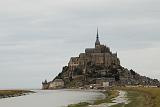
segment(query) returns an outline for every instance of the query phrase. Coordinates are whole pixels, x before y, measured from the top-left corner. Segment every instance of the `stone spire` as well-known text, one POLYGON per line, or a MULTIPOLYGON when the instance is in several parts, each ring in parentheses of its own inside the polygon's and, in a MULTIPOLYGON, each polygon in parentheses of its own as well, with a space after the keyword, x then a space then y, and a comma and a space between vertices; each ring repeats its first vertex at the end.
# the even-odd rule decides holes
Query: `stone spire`
POLYGON ((96 39, 95 46, 99 46, 100 44, 99 38, 98 27, 97 29, 97 35, 96 39))

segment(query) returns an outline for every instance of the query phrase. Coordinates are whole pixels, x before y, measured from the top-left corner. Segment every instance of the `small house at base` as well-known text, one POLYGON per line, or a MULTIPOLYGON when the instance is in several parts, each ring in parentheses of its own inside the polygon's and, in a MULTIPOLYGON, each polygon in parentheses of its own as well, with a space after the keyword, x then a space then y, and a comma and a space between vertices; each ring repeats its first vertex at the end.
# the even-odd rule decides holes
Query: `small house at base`
POLYGON ((55 89, 60 88, 64 88, 64 81, 61 79, 57 79, 53 80, 51 83, 50 81, 49 88, 50 89, 55 89))

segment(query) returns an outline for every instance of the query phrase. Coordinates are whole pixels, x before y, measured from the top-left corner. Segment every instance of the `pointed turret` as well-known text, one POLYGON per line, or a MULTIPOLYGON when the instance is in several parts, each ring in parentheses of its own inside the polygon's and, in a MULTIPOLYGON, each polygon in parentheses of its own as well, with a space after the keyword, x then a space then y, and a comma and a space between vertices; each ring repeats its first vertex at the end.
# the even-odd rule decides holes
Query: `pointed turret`
POLYGON ((98 29, 97 27, 97 35, 95 45, 95 47, 100 46, 99 36, 98 29))

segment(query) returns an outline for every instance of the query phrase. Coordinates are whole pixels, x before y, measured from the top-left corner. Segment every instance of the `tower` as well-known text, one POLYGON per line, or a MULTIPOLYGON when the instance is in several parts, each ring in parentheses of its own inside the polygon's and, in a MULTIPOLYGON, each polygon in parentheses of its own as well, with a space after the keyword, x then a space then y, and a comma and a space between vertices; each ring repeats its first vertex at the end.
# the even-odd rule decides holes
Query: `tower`
POLYGON ((97 29, 97 33, 95 45, 95 48, 98 48, 100 45, 99 37, 98 28, 97 29))

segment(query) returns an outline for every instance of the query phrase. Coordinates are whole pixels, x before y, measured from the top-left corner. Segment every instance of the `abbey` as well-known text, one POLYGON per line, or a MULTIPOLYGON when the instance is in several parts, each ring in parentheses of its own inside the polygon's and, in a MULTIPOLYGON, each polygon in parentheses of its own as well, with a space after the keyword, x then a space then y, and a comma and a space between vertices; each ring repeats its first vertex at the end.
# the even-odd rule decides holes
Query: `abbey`
POLYGON ((110 50, 110 48, 104 45, 100 44, 98 30, 97 28, 97 35, 95 44, 95 48, 89 48, 85 49, 85 53, 80 53, 79 57, 72 57, 69 62, 68 65, 70 69, 70 70, 74 70, 75 69, 79 66, 83 67, 83 69, 86 65, 86 64, 90 63, 92 65, 96 65, 96 66, 100 65, 103 66, 108 67, 114 64, 115 65, 117 66, 121 64, 120 63, 118 56, 117 58, 117 53, 112 53, 110 50))
POLYGON ((158 80, 157 79, 153 79, 143 76, 140 75, 131 69, 132 70, 128 70, 128 69, 121 66, 119 58, 117 57, 117 53, 113 53, 111 52, 109 47, 101 44, 99 40, 99 37, 98 30, 97 28, 97 32, 95 44, 94 48, 87 48, 84 53, 80 53, 78 57, 71 57, 68 63, 68 65, 63 67, 62 72, 59 73, 53 80, 48 82, 45 80, 42 84, 42 89, 50 89, 69 88, 75 88, 84 87, 82 88, 95 87, 95 88, 102 87, 118 85, 136 85, 153 86, 157 86, 160 84, 158 80))

